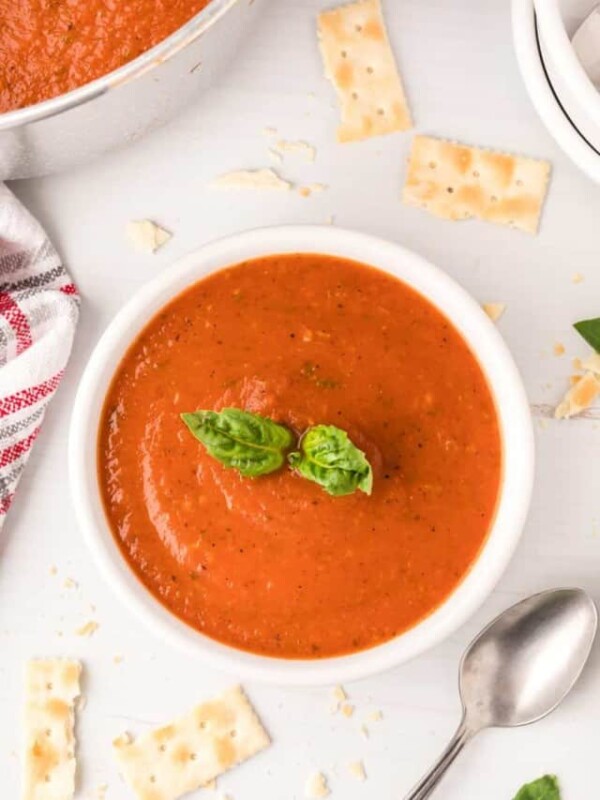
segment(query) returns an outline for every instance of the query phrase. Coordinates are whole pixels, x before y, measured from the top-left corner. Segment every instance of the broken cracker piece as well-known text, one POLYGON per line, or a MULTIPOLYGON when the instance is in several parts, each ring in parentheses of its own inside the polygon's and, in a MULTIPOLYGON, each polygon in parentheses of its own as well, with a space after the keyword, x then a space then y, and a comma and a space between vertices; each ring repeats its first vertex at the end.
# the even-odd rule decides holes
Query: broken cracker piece
POLYGON ((473 218, 514 227, 531 234, 536 234, 551 170, 548 162, 526 158, 459 144, 432 137, 417 135, 413 141, 403 196, 404 204, 425 209, 435 216, 454 221, 473 218))
POLYGON ((483 303, 482 307, 484 311, 488 316, 491 320, 495 322, 499 320, 504 313, 506 309, 506 304, 502 303, 483 303))
POLYGON ((129 238, 135 249, 141 252, 153 253, 165 244, 172 236, 172 234, 149 219, 130 221, 127 225, 126 231, 129 238))
POLYGON ((349 764, 348 767, 349 773, 356 779, 362 782, 366 780, 367 775, 362 761, 357 761, 349 764))
POLYGON ((412 123, 403 87, 387 34, 379 0, 361 0, 353 3, 322 12, 318 17, 318 35, 326 76, 333 84, 338 96, 341 108, 341 122, 336 135, 340 143, 366 139, 370 137, 410 129, 412 123))
POLYGON ((211 781, 229 769, 256 754, 270 744, 269 738, 241 687, 234 687, 213 700, 198 705, 187 714, 171 723, 142 735, 133 741, 115 740, 114 752, 121 774, 140 800, 174 800, 211 781))
POLYGON ((305 797, 315 800, 328 796, 330 792, 325 775, 321 771, 313 774, 307 779, 305 787, 305 797))
POLYGON ((70 800, 74 797, 76 768, 74 727, 75 701, 80 693, 79 681, 81 672, 81 662, 59 659, 32 660, 27 664, 25 679, 25 744, 23 800, 70 800))
POLYGON ((280 139, 270 148, 281 156, 285 154, 297 155, 302 156, 307 162, 314 162, 316 158, 316 148, 307 142, 302 140, 286 140, 280 139))
POLYGON ((592 372, 595 374, 600 376, 600 353, 593 352, 592 354, 582 361, 580 363, 580 369, 592 372))
POLYGON ((248 189, 261 190, 275 190, 286 191, 292 189, 292 184, 282 178, 273 170, 268 168, 253 170, 245 170, 233 171, 222 175, 215 179, 210 185, 215 188, 226 189, 237 189, 244 190, 248 189))
POLYGON ((590 407, 600 392, 600 379, 592 371, 587 371, 567 392, 563 400, 557 407, 555 411, 555 418, 559 419, 570 418, 580 413, 590 407))
POLYGON ((91 637, 98 629, 100 624, 95 621, 91 620, 75 630, 75 635, 83 637, 91 637))

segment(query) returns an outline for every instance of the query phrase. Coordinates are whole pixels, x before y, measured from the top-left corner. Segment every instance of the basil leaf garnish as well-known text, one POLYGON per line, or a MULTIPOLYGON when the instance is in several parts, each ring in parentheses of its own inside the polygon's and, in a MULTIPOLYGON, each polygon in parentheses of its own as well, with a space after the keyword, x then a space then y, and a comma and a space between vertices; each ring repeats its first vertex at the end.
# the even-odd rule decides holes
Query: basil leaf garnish
POLYGON ((560 800, 560 793, 557 778, 551 775, 546 775, 523 786, 513 800, 560 800))
POLYGON ((595 319, 583 320, 574 324, 575 328, 579 333, 591 346, 596 352, 600 353, 600 318, 593 318, 595 319))
POLYGON ((226 467, 237 469, 243 477, 255 477, 271 473, 279 469, 285 462, 285 453, 293 444, 293 436, 288 429, 265 417, 235 408, 226 408, 219 412, 204 410, 182 414, 181 418, 190 431, 205 447, 208 453, 226 467))
POLYGON ((300 450, 289 454, 288 459, 291 466, 302 476, 320 485, 325 491, 334 496, 349 495, 358 489, 370 495, 372 490, 373 479, 371 466, 364 453, 353 444, 346 432, 332 425, 318 425, 307 430, 300 442, 300 450))

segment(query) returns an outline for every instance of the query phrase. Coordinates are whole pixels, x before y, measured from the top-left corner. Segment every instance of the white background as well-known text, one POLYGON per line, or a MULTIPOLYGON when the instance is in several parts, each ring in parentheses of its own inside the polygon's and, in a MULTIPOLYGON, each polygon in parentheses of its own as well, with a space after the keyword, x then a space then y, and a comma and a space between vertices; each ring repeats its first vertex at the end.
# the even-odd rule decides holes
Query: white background
MULTIPOLYGON (((169 719, 232 681, 182 656, 139 626, 103 583, 81 539, 68 494, 66 456, 69 416, 77 384, 94 342, 117 310, 138 288, 180 256, 208 240, 253 226, 295 222, 325 223, 334 214, 336 224, 382 236, 412 248, 443 268, 479 299, 508 303, 500 327, 521 369, 531 404, 556 403, 566 388, 571 358, 588 351, 570 326, 577 319, 600 314, 600 191, 568 162, 537 119, 520 80, 512 48, 509 0, 387 0, 387 15, 418 130, 549 159, 554 173, 539 237, 476 222, 449 224, 402 205, 399 199, 411 132, 344 146, 335 144, 336 111, 331 87, 323 80, 314 32, 319 0, 275 0, 231 67, 187 115, 133 147, 71 173, 12 185, 52 235, 83 295, 81 323, 67 376, 48 414, 0 542, 0 795, 7 800, 18 797, 20 686, 23 663, 30 656, 56 654, 83 658, 88 704, 79 721, 82 799, 106 781, 110 800, 130 797, 111 762, 110 741, 122 729, 137 731, 169 719), (314 166, 288 156, 281 172, 295 181, 329 183, 330 190, 306 200, 295 194, 214 193, 206 184, 222 171, 269 165, 263 126, 276 126, 282 137, 306 139, 319 147, 314 166), (155 256, 133 254, 123 232, 128 219, 151 217, 174 232, 173 240, 155 256), (91 618, 101 625, 91 640, 75 636, 73 630, 91 618), (551 354, 554 341, 564 341, 568 354, 560 359, 551 354), (62 588, 66 576, 78 581, 79 589, 62 588), (575 271, 586 276, 582 284, 570 282, 575 271)), ((326 771, 336 798, 401 798, 445 744, 458 721, 457 666, 462 649, 483 624, 508 605, 537 590, 558 585, 579 585, 600 600, 599 429, 593 419, 557 422, 537 431, 537 478, 531 514, 520 547, 505 577, 477 615, 455 636, 421 658, 390 673, 347 687, 357 710, 352 720, 329 715, 330 691, 246 687, 274 737, 271 750, 222 779, 219 787, 237 800, 291 800, 303 797, 304 781, 314 768, 326 771), (382 709, 385 721, 371 725, 371 739, 364 741, 358 727, 371 709, 382 709), (363 758, 369 781, 361 785, 347 775, 346 763, 363 758)), ((450 773, 438 795, 445 800, 510 800, 521 783, 549 770, 559 775, 566 800, 588 799, 600 741, 600 656, 597 649, 580 684, 560 709, 543 722, 521 730, 491 730, 474 741, 450 773)))

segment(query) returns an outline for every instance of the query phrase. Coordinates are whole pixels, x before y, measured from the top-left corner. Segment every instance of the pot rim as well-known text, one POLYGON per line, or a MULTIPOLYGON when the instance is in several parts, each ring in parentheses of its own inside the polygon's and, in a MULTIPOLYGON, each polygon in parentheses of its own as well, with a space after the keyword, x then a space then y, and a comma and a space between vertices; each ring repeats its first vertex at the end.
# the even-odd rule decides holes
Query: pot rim
POLYGON ((8 111, 0 115, 0 131, 19 127, 49 118, 84 104, 138 78, 167 61, 202 35, 234 6, 242 0, 209 0, 208 4, 190 20, 152 48, 118 68, 92 81, 63 94, 25 107, 8 111))

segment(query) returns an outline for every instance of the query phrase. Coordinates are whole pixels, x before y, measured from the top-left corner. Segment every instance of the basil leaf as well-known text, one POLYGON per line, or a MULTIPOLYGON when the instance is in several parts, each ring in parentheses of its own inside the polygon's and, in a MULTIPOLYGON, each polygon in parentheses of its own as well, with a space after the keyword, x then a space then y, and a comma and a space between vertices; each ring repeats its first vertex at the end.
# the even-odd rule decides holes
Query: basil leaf
POLYGON ((285 452, 294 444, 291 432, 286 428, 265 417, 235 408, 226 408, 219 412, 204 410, 182 414, 181 418, 190 431, 205 447, 208 453, 226 467, 237 469, 243 477, 255 477, 271 473, 279 469, 285 463, 285 452))
POLYGON ((551 775, 546 775, 523 786, 513 800, 560 800, 560 793, 557 778, 551 775))
POLYGON ((593 318, 595 319, 583 320, 574 324, 574 327, 579 333, 591 346, 596 352, 600 353, 600 318, 593 318))
POLYGON ((345 431, 330 425, 318 425, 307 430, 300 442, 300 450, 289 454, 288 459, 291 466, 302 476, 319 484, 325 491, 334 496, 349 495, 358 489, 370 495, 372 490, 373 479, 371 466, 364 453, 353 444, 345 431))

